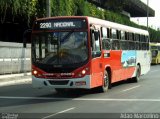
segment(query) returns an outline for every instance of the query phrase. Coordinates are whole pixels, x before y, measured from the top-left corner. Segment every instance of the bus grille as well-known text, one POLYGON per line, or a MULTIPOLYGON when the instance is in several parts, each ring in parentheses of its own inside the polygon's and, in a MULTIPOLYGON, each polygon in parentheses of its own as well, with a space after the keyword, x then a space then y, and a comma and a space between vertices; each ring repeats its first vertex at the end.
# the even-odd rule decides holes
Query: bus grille
POLYGON ((50 81, 48 82, 52 85, 67 85, 69 81, 68 80, 64 81, 65 80, 61 81, 63 80, 59 81, 50 81))

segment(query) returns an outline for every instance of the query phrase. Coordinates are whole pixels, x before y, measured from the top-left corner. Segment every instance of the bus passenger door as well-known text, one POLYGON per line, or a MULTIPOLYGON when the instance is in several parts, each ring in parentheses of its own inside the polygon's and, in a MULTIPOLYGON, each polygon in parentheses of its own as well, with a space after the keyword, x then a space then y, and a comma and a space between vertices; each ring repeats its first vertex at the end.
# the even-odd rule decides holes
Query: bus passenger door
POLYGON ((91 66, 91 86, 92 88, 98 86, 102 85, 102 80, 103 74, 102 70, 101 55, 100 40, 100 35, 99 30, 91 30, 91 51, 92 55, 91 66))

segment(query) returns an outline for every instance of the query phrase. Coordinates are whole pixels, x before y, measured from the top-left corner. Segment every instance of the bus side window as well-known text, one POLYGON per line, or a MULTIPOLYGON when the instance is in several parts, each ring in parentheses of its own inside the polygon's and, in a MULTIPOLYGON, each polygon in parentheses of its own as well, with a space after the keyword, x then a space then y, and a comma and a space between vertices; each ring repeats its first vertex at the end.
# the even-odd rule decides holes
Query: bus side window
POLYGON ((125 40, 129 40, 128 32, 125 32, 125 40))
POLYGON ((125 32, 125 38, 124 43, 125 41, 125 50, 129 50, 129 33, 127 32, 125 32))
POLYGON ((101 30, 101 34, 102 38, 107 38, 107 33, 108 35, 107 31, 107 28, 102 27, 101 30))
POLYGON ((101 31, 102 43, 102 48, 105 49, 106 49, 106 45, 107 33, 107 29, 103 27, 101 27, 101 31))
POLYGON ((139 50, 139 34, 135 34, 135 49, 138 50, 139 50))
POLYGON ((92 51, 100 51, 100 44, 99 31, 98 32, 93 30, 92 29, 91 36, 91 46, 92 44, 91 48, 92 46, 92 51), (97 35, 99 36, 96 36, 97 35), (97 37, 97 38, 96 39, 96 37, 97 37))
POLYGON ((102 41, 102 48, 106 50, 110 50, 111 48, 111 46, 110 39, 107 38, 103 38, 102 41))
POLYGON ((106 50, 108 50, 112 47, 109 46, 111 46, 109 36, 109 28, 102 27, 101 29, 102 37, 102 48, 106 50))
POLYGON ((144 35, 143 37, 144 37, 142 44, 142 49, 144 50, 148 50, 149 49, 148 46, 149 48, 148 44, 149 46, 148 37, 144 35))
POLYGON ((135 50, 135 46, 134 37, 134 33, 129 33, 129 44, 128 42, 129 46, 129 50, 135 50))
POLYGON ((101 51, 100 46, 100 35, 99 31, 95 30, 96 31, 92 30, 91 35, 92 51, 92 58, 99 57, 101 56, 101 52, 100 49, 101 51))
POLYGON ((121 31, 121 40, 125 40, 125 32, 123 31, 121 31))
POLYGON ((117 33, 116 29, 112 29, 111 31, 112 39, 117 39, 117 33))
POLYGON ((142 34, 140 35, 139 46, 139 50, 143 50, 143 44, 142 46, 144 39, 144 38, 142 34))
POLYGON ((147 45, 147 50, 149 50, 149 40, 150 42, 149 36, 146 36, 147 43, 146 41, 147 45))
POLYGON ((120 48, 120 41, 119 41, 121 34, 120 36, 120 31, 116 30, 117 29, 112 29, 112 49, 115 50, 119 50, 120 48))
POLYGON ((115 50, 119 50, 120 49, 120 45, 119 40, 112 40, 112 49, 115 50))
POLYGON ((107 28, 107 38, 111 38, 111 29, 107 28))
POLYGON ((93 34, 91 30, 91 47, 93 52, 95 49, 95 41, 94 32, 93 34))

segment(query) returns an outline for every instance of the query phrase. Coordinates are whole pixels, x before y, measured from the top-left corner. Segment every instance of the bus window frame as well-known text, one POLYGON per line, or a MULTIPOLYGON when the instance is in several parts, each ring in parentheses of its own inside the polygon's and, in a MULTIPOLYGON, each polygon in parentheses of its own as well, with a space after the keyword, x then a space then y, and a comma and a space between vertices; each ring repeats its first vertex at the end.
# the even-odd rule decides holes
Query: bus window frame
POLYGON ((105 50, 110 50, 111 49, 111 45, 110 32, 110 28, 105 27, 101 27, 101 31, 102 45, 102 49, 105 50), (106 36, 102 35, 105 33, 103 32, 106 32, 106 36), (107 30, 102 30, 105 29, 107 30))

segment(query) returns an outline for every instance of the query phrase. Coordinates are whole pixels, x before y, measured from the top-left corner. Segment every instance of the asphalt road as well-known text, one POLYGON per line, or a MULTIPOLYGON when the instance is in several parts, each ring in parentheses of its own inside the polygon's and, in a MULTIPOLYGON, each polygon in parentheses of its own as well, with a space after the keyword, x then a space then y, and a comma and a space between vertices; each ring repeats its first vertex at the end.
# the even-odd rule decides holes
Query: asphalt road
POLYGON ((160 65, 155 65, 151 67, 150 72, 146 75, 142 76, 140 81, 138 83, 134 83, 126 81, 114 84, 112 88, 108 92, 104 93, 100 93, 95 90, 77 90, 69 93, 63 94, 59 94, 53 89, 33 89, 31 83, 22 84, 7 86, 0 87, 0 118, 10 117, 14 117, 15 119, 20 118, 39 118, 43 119, 60 118, 69 118, 67 119, 74 118, 104 118, 113 119, 122 118, 120 119, 127 118, 149 118, 160 119, 160 65))

